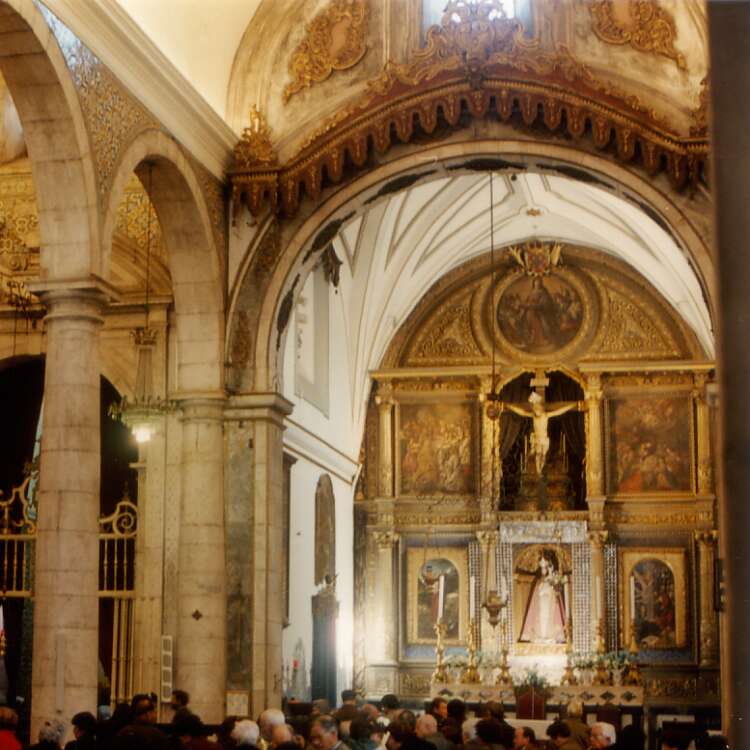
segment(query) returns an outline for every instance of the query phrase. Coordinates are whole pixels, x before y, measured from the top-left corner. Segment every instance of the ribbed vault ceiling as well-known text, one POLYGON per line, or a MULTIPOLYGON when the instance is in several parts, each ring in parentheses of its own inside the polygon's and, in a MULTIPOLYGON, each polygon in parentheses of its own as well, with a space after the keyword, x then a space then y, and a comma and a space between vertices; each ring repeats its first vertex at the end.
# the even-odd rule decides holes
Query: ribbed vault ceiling
MULTIPOLYGON (((347 328, 347 357, 350 370, 352 417, 357 427, 362 425, 370 370, 377 368, 393 335, 431 285, 455 267, 490 249, 490 179, 487 174, 463 175, 444 178, 406 190, 375 203, 344 226, 333 245, 344 262, 340 299, 347 328)), ((697 277, 672 236, 637 206, 599 187, 562 177, 537 174, 492 176, 494 240, 495 248, 535 238, 560 240, 591 247, 621 259, 641 273, 673 306, 697 336, 708 357, 713 356, 713 336, 709 314, 697 277)))

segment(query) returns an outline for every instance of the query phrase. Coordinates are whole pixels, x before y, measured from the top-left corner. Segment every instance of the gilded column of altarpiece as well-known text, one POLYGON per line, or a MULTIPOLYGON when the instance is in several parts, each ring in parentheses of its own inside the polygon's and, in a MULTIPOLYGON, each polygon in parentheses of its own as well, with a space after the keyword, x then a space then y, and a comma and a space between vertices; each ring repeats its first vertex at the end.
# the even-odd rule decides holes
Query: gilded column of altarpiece
POLYGON ((438 604, 436 582, 443 575, 448 654, 464 655, 470 582, 475 583, 477 613, 491 589, 509 600, 502 634, 483 620, 475 626, 483 652, 496 651, 503 637, 513 659, 565 652, 561 621, 571 619, 573 648, 582 655, 596 648, 599 634, 609 651, 628 647, 633 625, 651 691, 685 700, 712 697, 716 682, 717 623, 713 605, 713 547, 707 543, 715 526, 710 417, 704 394, 714 366, 704 358, 694 334, 646 281, 624 265, 591 249, 529 242, 502 255, 493 272, 488 257, 477 258, 452 272, 421 300, 397 334, 374 378, 364 446, 365 472, 358 506, 370 540, 357 609, 366 625, 359 637, 373 644, 388 644, 388 659, 373 656, 380 646, 360 650, 366 661, 357 668, 366 694, 428 695, 435 654, 433 628, 438 604), (541 558, 560 576, 559 618, 546 626, 533 611, 541 558), (528 411, 530 393, 537 392, 546 412, 548 445, 539 474, 533 436, 536 425, 528 411), (385 535, 399 535, 391 560, 386 561, 379 541, 385 535), (395 621, 389 626, 382 615, 392 611, 395 621), (384 585, 391 564, 392 588, 384 585), (492 404, 502 413, 492 419, 492 404))

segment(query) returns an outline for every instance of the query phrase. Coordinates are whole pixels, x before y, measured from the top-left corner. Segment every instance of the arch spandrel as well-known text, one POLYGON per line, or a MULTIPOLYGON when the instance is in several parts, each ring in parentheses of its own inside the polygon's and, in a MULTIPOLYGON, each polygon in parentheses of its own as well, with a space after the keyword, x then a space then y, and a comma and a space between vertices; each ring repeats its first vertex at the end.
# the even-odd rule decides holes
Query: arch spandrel
POLYGON ((79 98, 64 56, 41 11, 32 3, 10 0, 0 3, 0 69, 11 93, 21 121, 33 173, 39 217, 42 275, 47 279, 85 279, 92 273, 101 274, 99 250, 99 218, 96 194, 96 179, 91 147, 79 98))

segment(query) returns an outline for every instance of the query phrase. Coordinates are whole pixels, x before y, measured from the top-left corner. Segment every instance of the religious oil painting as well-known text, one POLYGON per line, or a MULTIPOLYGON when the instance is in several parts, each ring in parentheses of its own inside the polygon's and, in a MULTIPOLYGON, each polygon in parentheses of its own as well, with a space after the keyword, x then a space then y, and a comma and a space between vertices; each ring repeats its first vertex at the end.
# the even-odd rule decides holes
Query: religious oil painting
POLYGON ((572 589, 570 545, 533 544, 522 547, 516 556, 514 564, 513 613, 515 639, 518 653, 555 653, 561 650, 566 642, 566 624, 570 616, 572 589))
POLYGON ((573 340, 581 328, 584 315, 583 303, 577 290, 563 278, 553 275, 547 277, 535 276, 523 276, 512 282, 502 293, 497 310, 498 324, 503 335, 515 348, 533 355, 543 355, 558 351, 573 340))
POLYGON ((608 472, 610 492, 629 495, 636 494, 683 493, 692 491, 691 431, 692 427, 690 398, 687 394, 683 396, 627 397, 611 399, 608 405, 608 472))
POLYGON ((400 492, 404 495, 469 494, 474 492, 473 429, 474 422, 472 405, 465 403, 444 404, 421 403, 417 404, 400 404, 399 416, 400 466, 400 492))
POLYGON ((446 627, 446 643, 457 644, 463 640, 468 614, 468 554, 466 548, 442 547, 432 549, 408 548, 408 584, 407 628, 410 643, 432 643, 436 641, 435 627, 442 608, 442 620, 446 627))
POLYGON ((625 619, 625 646, 629 646, 633 633, 639 649, 655 650, 682 648, 687 647, 686 568, 686 555, 684 549, 627 549, 621 551, 622 580, 620 593, 625 619))

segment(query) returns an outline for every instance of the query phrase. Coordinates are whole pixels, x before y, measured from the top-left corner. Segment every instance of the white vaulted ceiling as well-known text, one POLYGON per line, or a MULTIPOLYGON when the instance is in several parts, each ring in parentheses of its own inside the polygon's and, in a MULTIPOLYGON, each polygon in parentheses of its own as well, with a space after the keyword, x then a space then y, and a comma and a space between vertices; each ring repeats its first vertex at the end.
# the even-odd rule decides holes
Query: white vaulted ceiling
MULTIPOLYGON (((369 383, 369 372, 378 367, 394 334, 423 295, 441 276, 468 260, 490 250, 490 191, 488 174, 444 177, 406 190, 375 203, 344 226, 333 243, 344 264, 340 300, 347 329, 348 366, 350 370, 352 416, 354 423, 361 426, 369 383)), ((563 177, 538 174, 521 174, 514 176, 494 175, 494 244, 496 248, 533 238, 562 240, 595 248, 625 261, 644 276, 678 312, 694 332, 708 356, 713 356, 713 336, 709 312, 698 280, 674 238, 639 208, 602 188, 563 177)))

